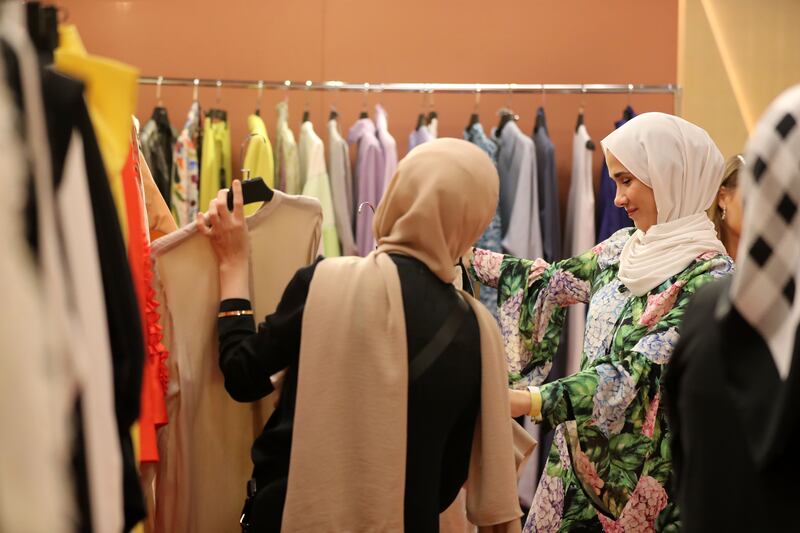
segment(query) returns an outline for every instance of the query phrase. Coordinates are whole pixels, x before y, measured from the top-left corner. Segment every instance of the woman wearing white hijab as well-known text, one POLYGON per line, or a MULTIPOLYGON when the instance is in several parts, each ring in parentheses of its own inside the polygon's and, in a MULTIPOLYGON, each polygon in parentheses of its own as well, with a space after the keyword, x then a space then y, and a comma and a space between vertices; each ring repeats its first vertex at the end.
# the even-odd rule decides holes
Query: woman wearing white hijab
POLYGON ((481 283, 499 288, 498 304, 510 372, 512 416, 527 414, 544 425, 544 430, 555 429, 554 441, 524 531, 657 531, 679 527, 678 511, 670 494, 671 462, 668 431, 660 405, 660 381, 678 336, 678 328, 687 302, 700 285, 731 272, 733 265, 705 212, 714 200, 723 171, 724 159, 706 132, 680 118, 660 113, 648 113, 637 116, 602 141, 611 176, 617 184, 616 205, 625 208, 637 228, 622 229, 584 254, 549 265, 541 259, 526 260, 475 249, 472 263, 474 275, 481 283), (561 337, 566 305, 589 302, 581 369, 578 373, 543 385, 561 337))

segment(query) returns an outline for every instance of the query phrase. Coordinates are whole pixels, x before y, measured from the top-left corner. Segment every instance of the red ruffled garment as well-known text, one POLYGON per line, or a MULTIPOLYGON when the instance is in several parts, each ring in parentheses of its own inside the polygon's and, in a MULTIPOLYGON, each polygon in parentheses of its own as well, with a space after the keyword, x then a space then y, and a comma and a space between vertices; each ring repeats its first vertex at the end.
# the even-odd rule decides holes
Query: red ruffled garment
POLYGON ((151 285, 153 275, 150 249, 147 235, 145 230, 143 208, 144 203, 141 194, 141 176, 138 163, 139 159, 138 146, 134 137, 122 175, 128 222, 128 256, 140 311, 146 347, 146 353, 142 383, 139 425, 140 431, 140 462, 157 462, 159 458, 156 434, 157 429, 168 422, 165 397, 168 380, 167 368, 165 363, 169 353, 162 343, 163 333, 159 322, 158 303, 155 292, 151 285))

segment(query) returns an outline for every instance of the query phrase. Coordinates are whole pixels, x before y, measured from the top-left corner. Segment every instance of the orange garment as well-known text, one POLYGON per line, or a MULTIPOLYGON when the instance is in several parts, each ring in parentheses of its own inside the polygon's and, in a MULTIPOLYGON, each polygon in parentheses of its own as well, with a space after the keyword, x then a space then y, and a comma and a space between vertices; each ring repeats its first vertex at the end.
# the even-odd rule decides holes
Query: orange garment
POLYGON ((166 370, 165 361, 168 353, 161 342, 161 327, 158 322, 160 317, 157 312, 158 304, 155 300, 155 292, 151 289, 152 264, 145 222, 143 188, 139 164, 140 157, 136 140, 130 143, 129 154, 122 172, 122 180, 126 207, 128 235, 128 257, 140 310, 147 350, 143 372, 139 423, 140 453, 139 458, 140 462, 151 462, 158 461, 158 451, 156 439, 156 429, 167 422, 165 398, 166 370))

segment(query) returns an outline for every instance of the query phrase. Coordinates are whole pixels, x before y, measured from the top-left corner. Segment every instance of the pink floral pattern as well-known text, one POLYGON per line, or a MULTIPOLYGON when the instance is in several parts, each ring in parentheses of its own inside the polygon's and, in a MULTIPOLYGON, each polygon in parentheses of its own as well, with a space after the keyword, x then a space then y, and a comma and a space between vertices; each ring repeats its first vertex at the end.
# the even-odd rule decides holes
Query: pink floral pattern
POLYGON ((530 272, 528 278, 528 286, 530 286, 541 277, 545 270, 549 267, 549 263, 548 263, 542 259, 536 259, 531 267, 530 272))
POLYGON ((481 249, 475 249, 472 264, 474 270, 479 282, 484 285, 497 289, 502 266, 503 254, 481 249))
POLYGON ((595 466, 581 449, 574 453, 574 461, 575 459, 574 469, 577 475, 583 480, 584 484, 591 488, 598 496, 606 483, 600 478, 595 466))
POLYGON ((653 327, 660 321, 663 316, 673 308, 682 289, 686 285, 686 280, 679 280, 664 291, 648 296, 646 307, 639 320, 639 323, 648 327, 653 327))
POLYGON ((555 533, 560 529, 564 500, 564 486, 562 478, 549 476, 543 472, 528 516, 523 531, 525 533, 555 533))
POLYGON ((642 428, 642 434, 650 438, 653 437, 656 420, 656 415, 657 415, 660 403, 660 391, 658 391, 648 406, 642 428))
POLYGON ((655 521, 659 513, 667 506, 668 498, 666 491, 655 479, 649 476, 644 476, 639 479, 636 487, 618 520, 614 521, 598 512, 598 517, 606 533, 655 533, 655 521))

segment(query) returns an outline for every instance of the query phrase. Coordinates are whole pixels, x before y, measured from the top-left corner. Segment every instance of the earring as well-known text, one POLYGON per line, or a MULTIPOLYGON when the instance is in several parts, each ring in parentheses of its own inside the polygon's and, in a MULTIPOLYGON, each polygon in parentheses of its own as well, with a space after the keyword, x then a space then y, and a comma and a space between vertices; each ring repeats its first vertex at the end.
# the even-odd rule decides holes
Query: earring
POLYGON ((722 210, 722 213, 721 220, 725 221, 727 212, 727 208, 725 205, 722 210))

